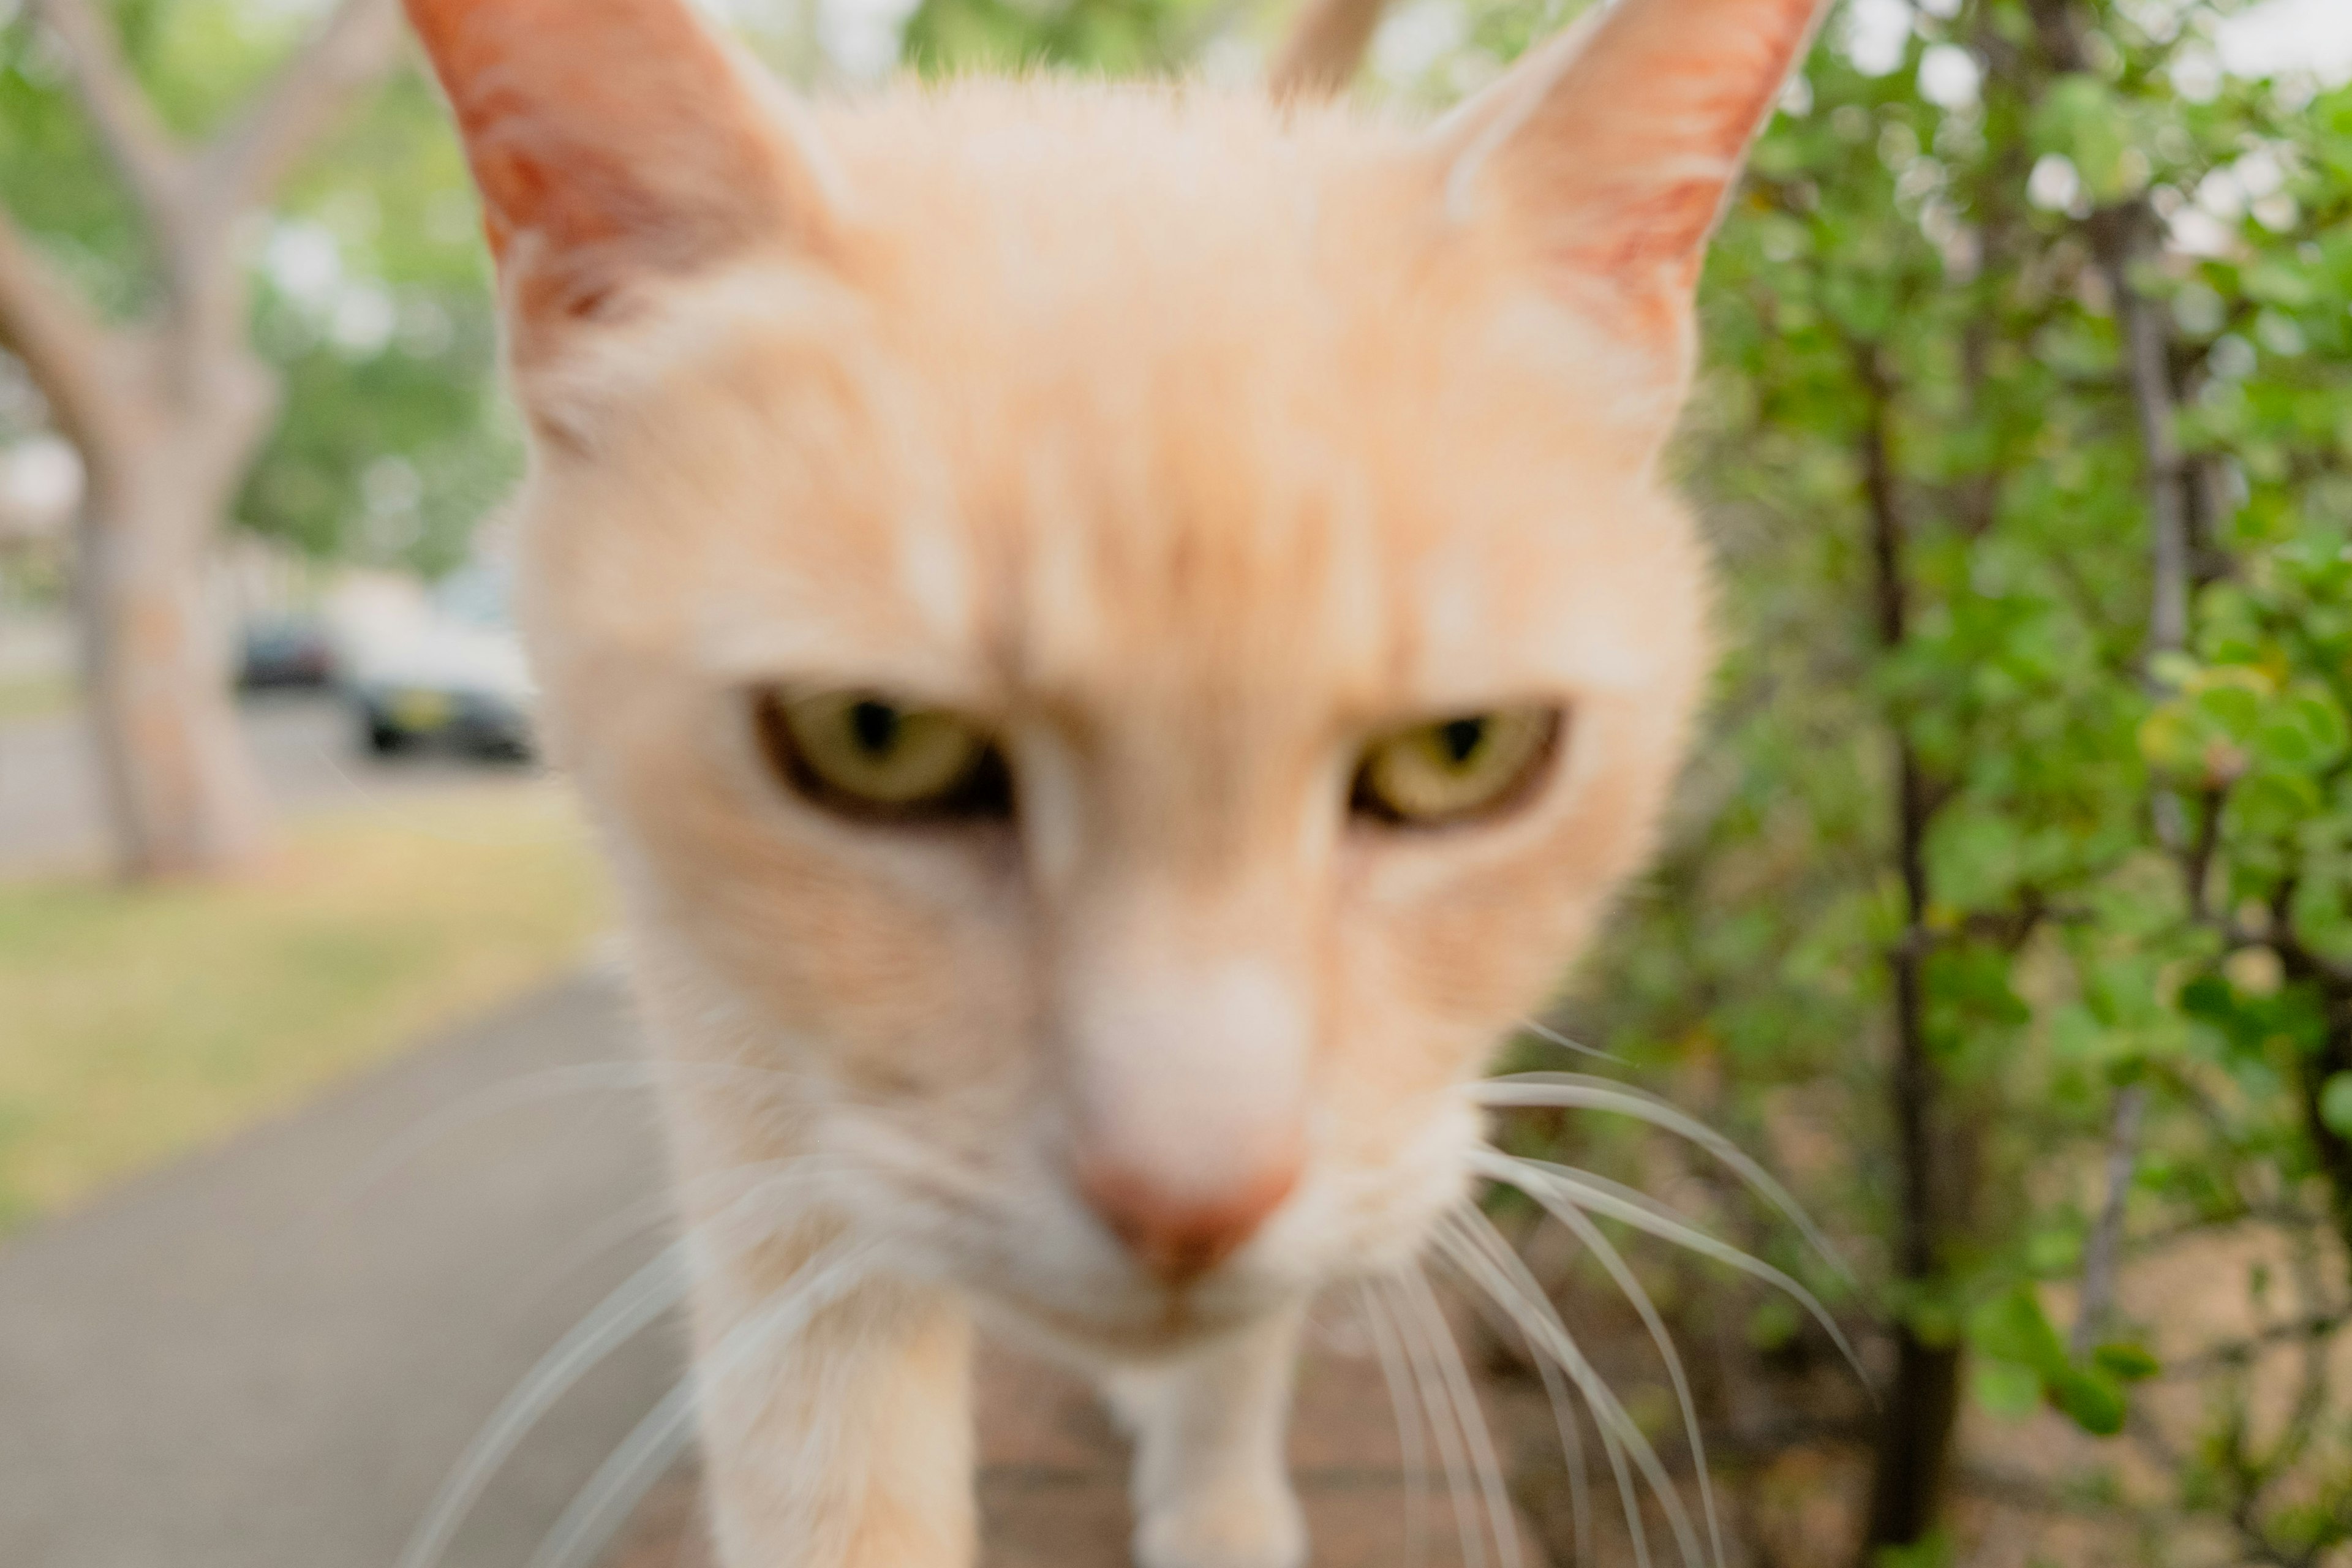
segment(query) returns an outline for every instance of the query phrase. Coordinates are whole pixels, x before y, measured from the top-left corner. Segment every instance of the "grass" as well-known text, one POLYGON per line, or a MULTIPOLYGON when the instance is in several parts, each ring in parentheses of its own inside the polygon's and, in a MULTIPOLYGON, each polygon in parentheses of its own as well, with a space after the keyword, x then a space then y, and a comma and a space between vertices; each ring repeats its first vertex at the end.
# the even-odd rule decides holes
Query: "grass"
POLYGON ((254 878, 231 884, 136 889, 84 881, 0 882, 0 1232, 65 1206, 132 1173, 294 1107, 320 1087, 387 1056, 417 1036, 525 990, 576 962, 606 921, 604 892, 582 828, 551 788, 508 788, 479 791, 293 827, 274 861, 254 878))
POLYGON ((63 674, 0 677, 0 723, 45 718, 69 710, 79 704, 79 684, 71 676, 63 674))

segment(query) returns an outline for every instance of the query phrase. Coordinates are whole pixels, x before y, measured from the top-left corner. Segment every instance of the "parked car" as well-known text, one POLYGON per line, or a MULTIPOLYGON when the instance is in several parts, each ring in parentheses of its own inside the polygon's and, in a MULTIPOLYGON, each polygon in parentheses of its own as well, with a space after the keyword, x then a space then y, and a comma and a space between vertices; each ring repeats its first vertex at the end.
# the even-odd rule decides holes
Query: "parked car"
POLYGON ((472 754, 524 760, 536 754, 533 717, 536 693, 509 611, 509 584, 503 572, 474 566, 455 574, 436 590, 430 613, 395 635, 381 636, 355 653, 347 684, 362 746, 380 756, 425 746, 446 747, 472 754))
POLYGON ((322 689, 333 684, 339 668, 334 643, 327 626, 314 618, 289 616, 257 619, 247 624, 241 632, 237 682, 243 689, 322 689))

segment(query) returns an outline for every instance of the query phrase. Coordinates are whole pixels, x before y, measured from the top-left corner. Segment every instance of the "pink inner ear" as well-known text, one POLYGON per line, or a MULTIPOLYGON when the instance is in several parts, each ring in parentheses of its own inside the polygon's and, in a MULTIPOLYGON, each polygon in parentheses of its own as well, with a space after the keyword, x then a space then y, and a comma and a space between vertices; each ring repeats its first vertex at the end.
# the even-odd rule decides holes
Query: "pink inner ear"
POLYGON ((1473 174, 1489 162, 1518 223, 1532 234, 1544 261, 1580 280, 1627 289, 1647 329, 1653 313, 1667 325, 1685 308, 1711 228, 1740 155, 1770 110, 1826 0, 1617 0, 1515 71, 1454 119, 1462 154, 1473 174))
POLYGON ((780 226, 783 214, 780 155, 763 113, 724 50, 678 0, 408 0, 408 10, 453 106, 484 203, 486 234, 516 289, 515 307, 524 320, 593 315, 635 276, 683 271, 715 259, 780 226))
POLYGON ((1679 260, 1688 263, 1695 276, 1699 246, 1711 224, 1723 193, 1722 183, 1710 179, 1685 179, 1661 184, 1632 184, 1609 200, 1610 222, 1594 229, 1590 248, 1570 247, 1570 255, 1581 265, 1616 274, 1659 268, 1679 260))

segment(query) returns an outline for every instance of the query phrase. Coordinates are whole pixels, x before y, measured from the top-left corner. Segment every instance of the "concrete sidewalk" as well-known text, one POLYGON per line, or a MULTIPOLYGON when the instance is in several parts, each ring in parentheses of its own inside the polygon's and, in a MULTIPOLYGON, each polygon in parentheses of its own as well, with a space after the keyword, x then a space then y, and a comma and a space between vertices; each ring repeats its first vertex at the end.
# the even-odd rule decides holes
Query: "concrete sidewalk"
MULTIPOLYGON (((533 1073, 631 1054, 624 1002, 611 982, 590 976, 559 985, 211 1154, 156 1173, 93 1207, 0 1247, 0 1563, 9 1568, 388 1568, 457 1454, 535 1359, 659 1243, 658 1232, 591 1256, 599 1229, 659 1191, 644 1094, 581 1093, 514 1102, 533 1073), (446 1130, 362 1192, 352 1189, 385 1154, 469 1103, 483 1114, 446 1130)), ((447 1560, 452 1568, 517 1568, 572 1494, 677 1373, 675 1335, 654 1331, 583 1384, 500 1475, 447 1560)))
MULTIPOLYGON (((549 1069, 630 1059, 635 1045, 617 984, 586 975, 530 998, 211 1154, 155 1173, 98 1205, 0 1247, 0 1568, 390 1568, 454 1461, 535 1361, 661 1243, 661 1190, 646 1096, 630 1092, 550 1093, 549 1069), (645 1222, 622 1246, 615 1220, 645 1222)), ((991 1349, 981 1369, 982 1492, 989 1568, 1118 1568, 1126 1563, 1125 1451, 1087 1390, 1062 1373, 991 1349)), ((1408 1488, 1384 1379, 1347 1312, 1318 1321, 1305 1372, 1293 1455, 1324 1568, 1403 1563, 1408 1488)), ((523 1568, 563 1507, 682 1371, 675 1325, 657 1325, 581 1383, 500 1472, 445 1560, 448 1568, 523 1568)), ((612 1568, 699 1565, 692 1474, 657 1490, 618 1550, 612 1568)), ((1549 1420, 1518 1392, 1488 1388, 1507 1468, 1549 1465, 1549 1420)), ((1462 1562, 1444 1500, 1432 1498, 1427 1521, 1429 1568, 1462 1562)))

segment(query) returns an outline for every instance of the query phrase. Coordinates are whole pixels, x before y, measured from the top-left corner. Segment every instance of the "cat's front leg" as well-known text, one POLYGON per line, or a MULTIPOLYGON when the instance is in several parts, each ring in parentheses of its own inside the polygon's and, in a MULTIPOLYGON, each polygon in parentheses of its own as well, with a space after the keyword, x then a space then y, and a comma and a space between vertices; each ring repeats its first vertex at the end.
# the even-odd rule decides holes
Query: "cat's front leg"
POLYGON ((1139 1568, 1301 1568, 1308 1551, 1304 1520, 1290 1483, 1285 1451, 1295 1364, 1304 1311, 1301 1306, 1285 1310, 1179 1363, 1114 1373, 1105 1387, 1113 1409, 1137 1440, 1132 1493, 1138 1521, 1133 1552, 1139 1568))
POLYGON ((710 1522, 720 1568, 970 1568, 976 1557, 968 1312, 960 1300, 942 1289, 877 1277, 848 1287, 793 1333, 775 1332, 776 1306, 819 1265, 814 1260, 765 1288, 741 1277, 703 1282, 697 1310, 704 1449, 710 1522))

